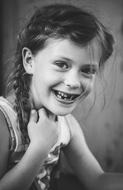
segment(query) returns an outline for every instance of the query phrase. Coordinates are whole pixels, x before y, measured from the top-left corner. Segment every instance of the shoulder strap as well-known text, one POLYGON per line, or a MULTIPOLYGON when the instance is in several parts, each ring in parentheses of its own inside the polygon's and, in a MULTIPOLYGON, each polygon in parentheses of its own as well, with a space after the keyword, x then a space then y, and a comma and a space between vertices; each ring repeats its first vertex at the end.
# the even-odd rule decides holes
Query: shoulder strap
POLYGON ((10 152, 13 152, 15 148, 16 144, 15 136, 14 133, 10 119, 8 115, 3 107, 3 106, 0 105, 0 110, 4 115, 5 119, 7 123, 7 125, 10 135, 10 147, 9 145, 10 152))
POLYGON ((10 150, 13 151, 20 152, 18 151, 22 150, 23 145, 22 144, 21 132, 19 126, 18 122, 17 121, 17 117, 16 112, 15 112, 10 104, 5 98, 1 97, 0 98, 0 109, 3 113, 6 119, 8 126, 10 132, 11 138, 10 150))

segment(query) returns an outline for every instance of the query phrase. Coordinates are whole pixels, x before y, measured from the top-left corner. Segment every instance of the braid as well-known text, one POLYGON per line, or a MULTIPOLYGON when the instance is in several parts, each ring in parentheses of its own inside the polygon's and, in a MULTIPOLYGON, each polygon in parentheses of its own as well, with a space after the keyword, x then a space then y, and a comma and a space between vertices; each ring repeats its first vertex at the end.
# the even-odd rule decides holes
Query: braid
POLYGON ((13 81, 13 88, 15 92, 15 106, 14 106, 17 113, 19 123, 20 127, 20 131, 21 130, 23 135, 26 140, 28 136, 27 133, 27 125, 29 121, 29 117, 31 108, 29 100, 29 88, 31 77, 31 76, 26 73, 25 72, 24 68, 23 68, 22 64, 18 64, 18 65, 15 71, 14 70, 13 81))

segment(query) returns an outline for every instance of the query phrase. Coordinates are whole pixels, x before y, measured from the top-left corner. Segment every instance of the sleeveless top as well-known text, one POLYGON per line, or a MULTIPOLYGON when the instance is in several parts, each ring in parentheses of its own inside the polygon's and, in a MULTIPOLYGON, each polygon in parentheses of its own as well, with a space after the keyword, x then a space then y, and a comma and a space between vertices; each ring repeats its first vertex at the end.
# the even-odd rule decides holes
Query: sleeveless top
MULTIPOLYGON (((41 166, 39 174, 36 176, 34 181, 30 189, 31 190, 47 190, 49 187, 51 175, 53 168, 58 162, 61 148, 65 146, 69 143, 70 139, 70 132, 66 122, 65 121, 65 117, 63 116, 58 116, 58 127, 60 127, 58 141, 50 151, 46 159, 43 164, 43 166, 41 166)), ((12 168, 14 165, 18 163, 24 154, 28 146, 28 145, 24 143, 22 134, 20 130, 19 124, 17 120, 17 114, 14 110, 12 106, 8 101, 8 100, 2 97, 0 97, 0 109, 4 115, 7 122, 8 127, 10 134, 10 154, 8 170, 12 168)))

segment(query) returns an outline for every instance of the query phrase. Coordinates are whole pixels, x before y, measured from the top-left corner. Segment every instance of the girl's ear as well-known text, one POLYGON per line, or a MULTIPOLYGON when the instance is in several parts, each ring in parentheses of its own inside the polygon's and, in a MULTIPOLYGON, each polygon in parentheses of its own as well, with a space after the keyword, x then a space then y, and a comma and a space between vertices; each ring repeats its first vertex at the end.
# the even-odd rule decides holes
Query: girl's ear
POLYGON ((26 47, 25 46, 22 50, 22 55, 24 70, 25 68, 26 73, 31 74, 33 74, 34 68, 34 57, 30 49, 26 47))

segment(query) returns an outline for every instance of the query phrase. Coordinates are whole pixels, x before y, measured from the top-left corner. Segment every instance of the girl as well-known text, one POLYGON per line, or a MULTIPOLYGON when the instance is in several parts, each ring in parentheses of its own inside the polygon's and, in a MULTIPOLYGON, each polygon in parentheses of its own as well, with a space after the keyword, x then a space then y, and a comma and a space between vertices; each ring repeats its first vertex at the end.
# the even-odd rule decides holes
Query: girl
POLYGON ((32 17, 18 37, 18 40, 14 64, 15 70, 8 85, 9 89, 8 94, 6 98, 0 97, 0 190, 46 190, 49 188, 51 172, 59 160, 60 150, 63 150, 71 165, 82 182, 85 183, 88 189, 109 189, 114 190, 123 189, 123 183, 122 176, 116 176, 114 181, 112 174, 105 174, 96 160, 87 147, 81 128, 75 118, 70 114, 79 103, 90 94, 94 85, 95 78, 103 69, 106 61, 112 53, 113 49, 113 37, 106 29, 93 15, 73 6, 56 4, 47 6, 43 8, 39 8, 32 17), (116 179, 115 186, 113 184, 116 179), (113 179, 112 183, 109 182, 113 179))

